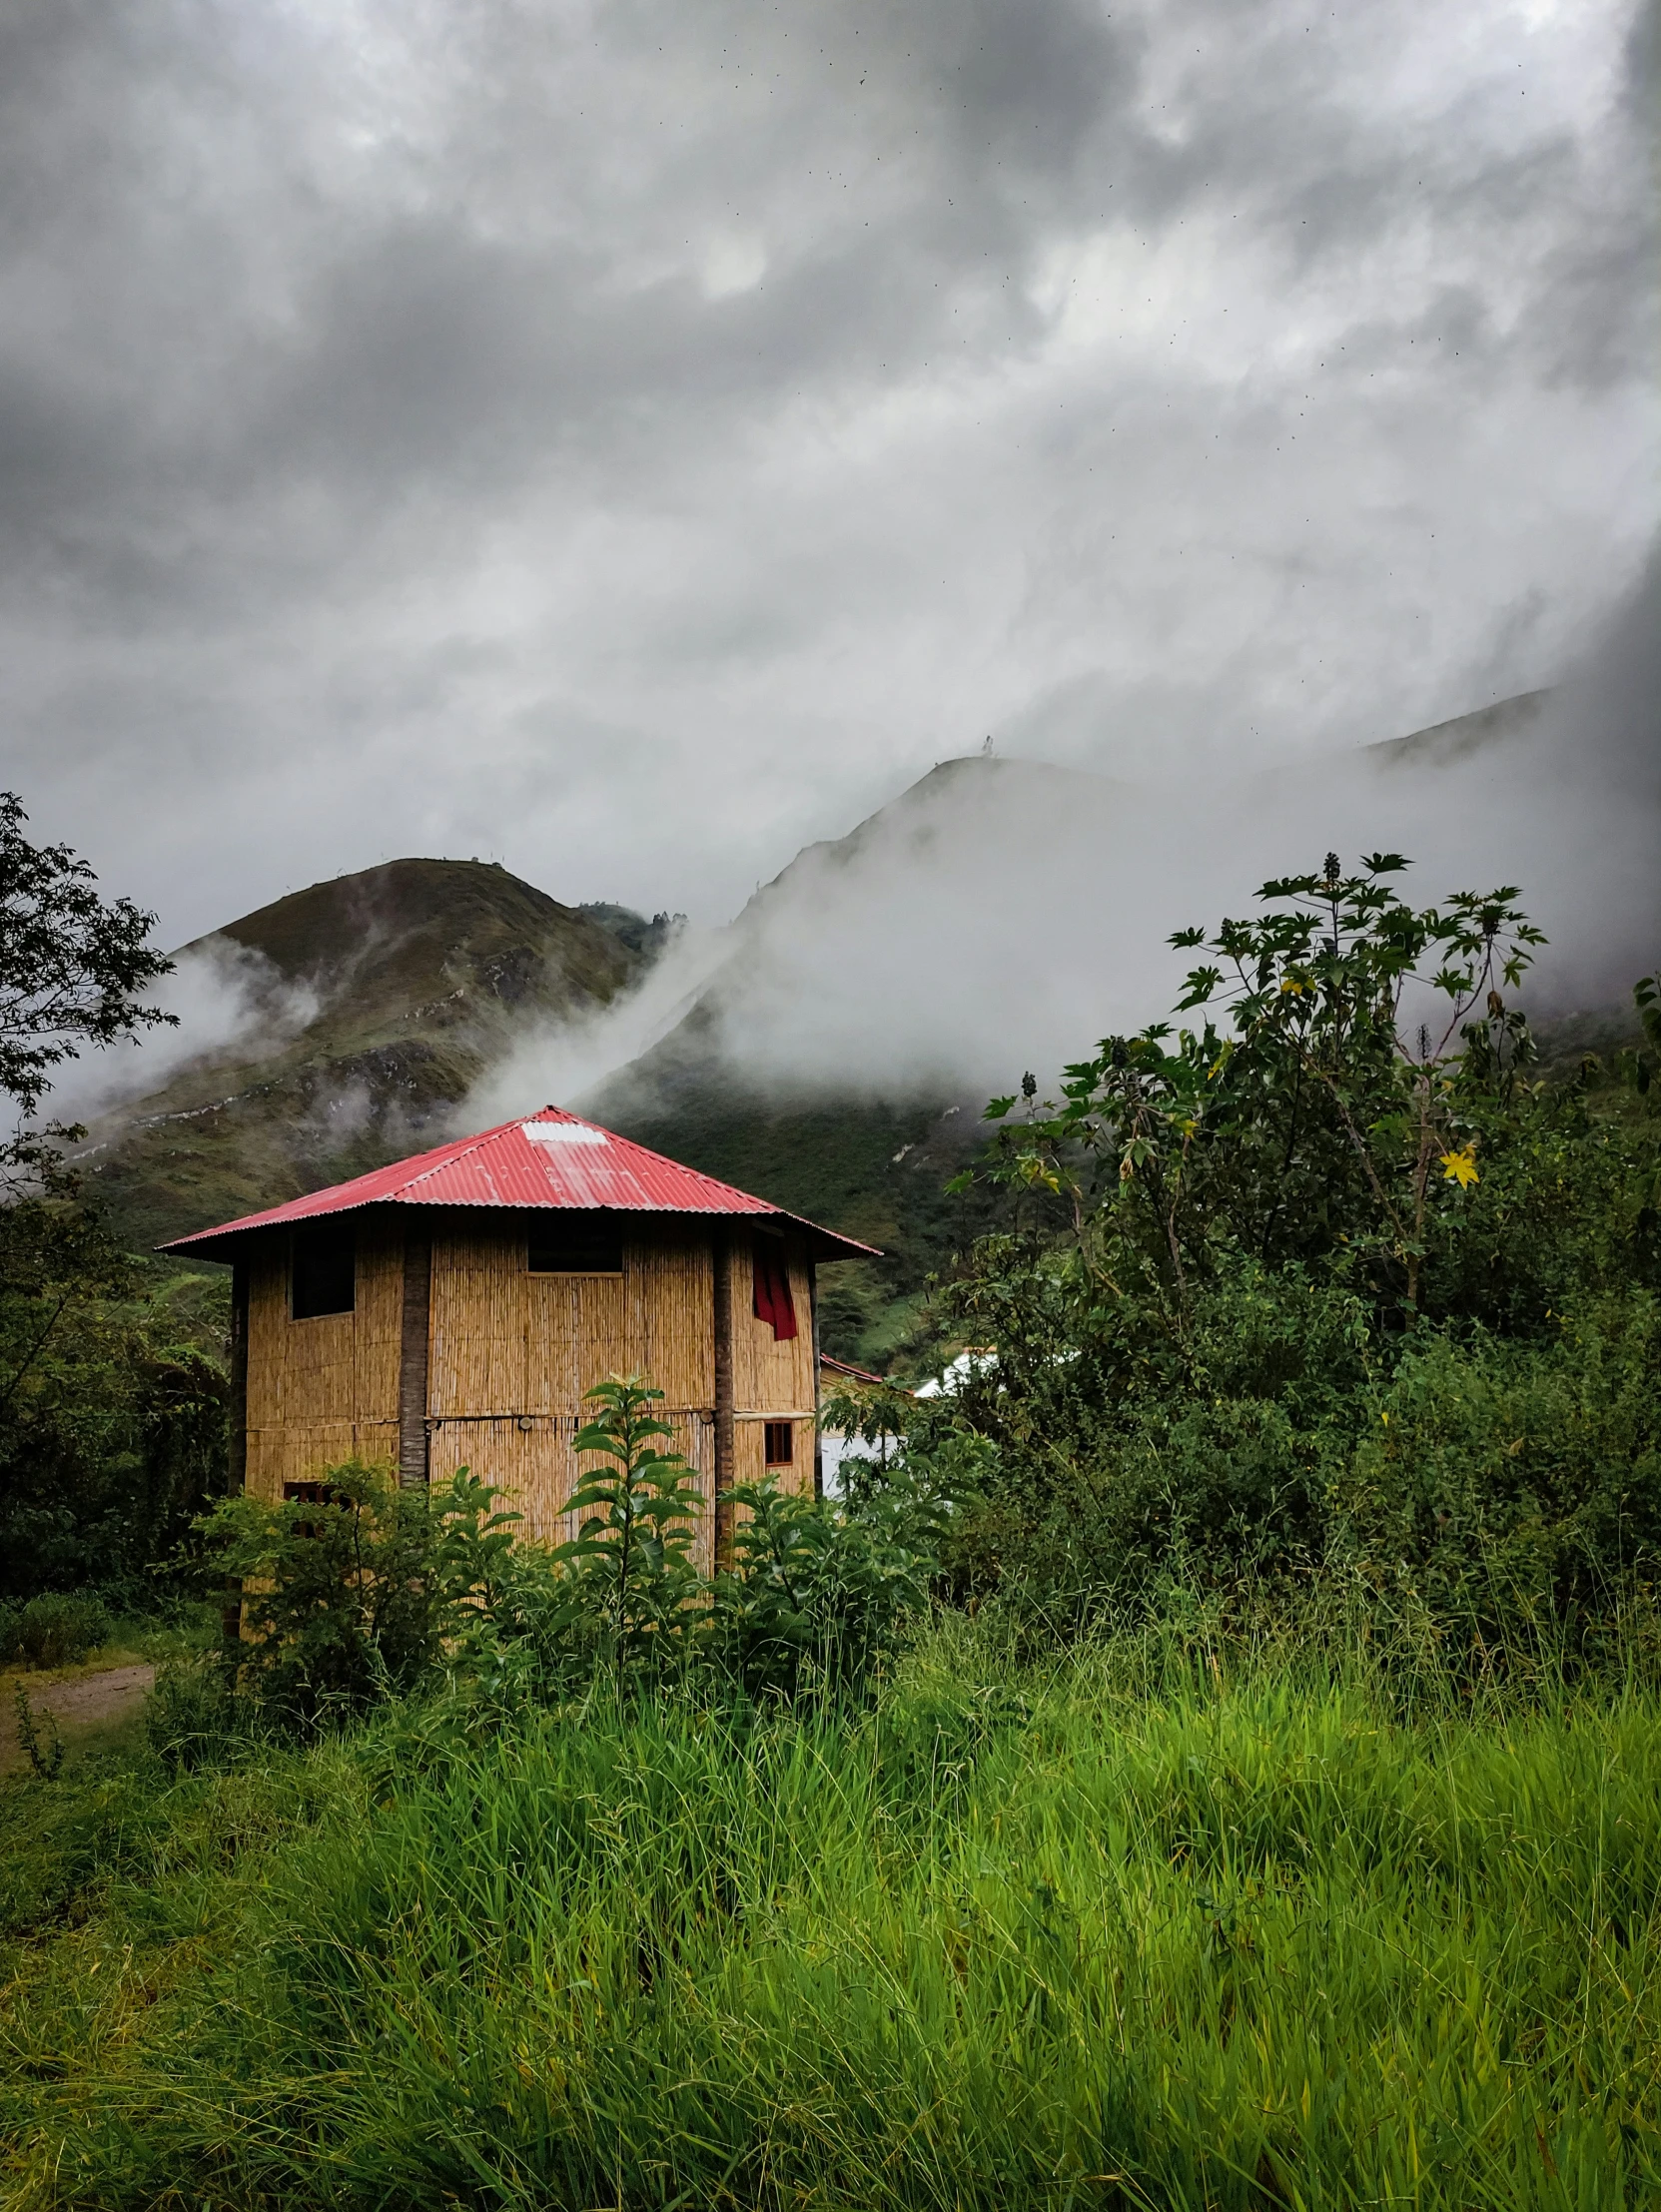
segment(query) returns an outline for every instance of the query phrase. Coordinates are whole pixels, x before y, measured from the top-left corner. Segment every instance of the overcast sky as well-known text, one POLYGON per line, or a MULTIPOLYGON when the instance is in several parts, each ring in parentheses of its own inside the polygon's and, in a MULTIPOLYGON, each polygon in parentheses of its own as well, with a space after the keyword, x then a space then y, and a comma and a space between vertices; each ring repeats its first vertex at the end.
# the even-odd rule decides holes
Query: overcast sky
POLYGON ((1637 573, 1657 522, 1651 132, 1655 23, 1626 0, 1380 0, 1320 10, 1268 0, 800 0, 782 7, 518 0, 10 0, 0 15, 0 715, 6 766, 42 833, 72 840, 176 942, 312 879, 409 851, 497 858, 567 901, 609 896, 722 921, 808 838, 837 834, 940 757, 980 747, 1090 768, 1179 777, 1396 734, 1553 677, 1637 573))

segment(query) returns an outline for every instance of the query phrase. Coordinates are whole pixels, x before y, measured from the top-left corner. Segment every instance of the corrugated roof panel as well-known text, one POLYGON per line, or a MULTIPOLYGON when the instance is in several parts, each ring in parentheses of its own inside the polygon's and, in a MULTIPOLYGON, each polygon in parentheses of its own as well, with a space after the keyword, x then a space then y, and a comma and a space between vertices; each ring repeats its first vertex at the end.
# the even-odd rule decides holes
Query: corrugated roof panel
POLYGON ((212 1255, 209 1246, 244 1233, 380 1204, 528 1208, 607 1208, 626 1211, 765 1216, 798 1222, 843 1256, 868 1256, 874 1248, 859 1244, 551 1106, 534 1114, 442 1145, 343 1183, 168 1243, 162 1251, 212 1255))

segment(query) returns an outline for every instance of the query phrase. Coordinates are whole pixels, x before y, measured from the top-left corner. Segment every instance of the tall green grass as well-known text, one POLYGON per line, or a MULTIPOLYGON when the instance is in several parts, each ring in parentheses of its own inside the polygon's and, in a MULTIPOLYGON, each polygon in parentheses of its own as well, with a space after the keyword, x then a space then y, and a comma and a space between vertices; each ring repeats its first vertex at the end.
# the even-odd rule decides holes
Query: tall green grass
POLYGON ((963 1623, 923 1650, 877 1712, 853 1722, 671 1707, 620 1715, 605 1707, 488 1732, 435 1708, 267 1773, 187 1781, 148 1864, 89 1897, 86 1923, 29 1948, 11 2025, 9 2204, 277 2206, 1363 2207, 1622 2207, 1661 2202, 1661 1707, 1638 1687, 1402 1705, 1366 1672, 1274 1659, 1130 1664, 1121 1646, 1090 1647, 1043 1674, 1017 1670, 963 1623), (265 1831, 235 1850, 182 1843, 241 1803, 264 1807, 265 1831), (90 1993, 96 1960, 129 1983, 118 1999, 90 1993), (52 2049, 33 2023, 51 1995, 52 2049))

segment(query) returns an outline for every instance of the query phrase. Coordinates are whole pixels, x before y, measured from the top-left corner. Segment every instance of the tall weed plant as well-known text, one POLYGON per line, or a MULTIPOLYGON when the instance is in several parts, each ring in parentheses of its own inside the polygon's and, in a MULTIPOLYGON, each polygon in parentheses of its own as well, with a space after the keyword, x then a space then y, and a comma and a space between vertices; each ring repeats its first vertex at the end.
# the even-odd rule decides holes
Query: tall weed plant
POLYGON ((201 1524, 208 1570, 240 1592, 239 1632, 209 1663, 168 1668, 151 1703, 150 1740, 174 1764, 195 1766, 264 1729, 303 1735, 342 1725, 387 1702, 448 1682, 471 1698, 481 1727, 530 1706, 565 1706, 604 1685, 616 1701, 681 1687, 702 1699, 731 1681, 752 1697, 861 1696, 891 1662, 929 1603, 957 1500, 939 1480, 898 1464, 849 1506, 781 1492, 773 1481, 737 1489, 734 1554, 706 1579, 689 1557, 702 1501, 692 1469, 664 1444, 673 1432, 657 1411, 663 1394, 645 1378, 626 1375, 593 1386, 574 1450, 591 1461, 567 1502, 578 1534, 548 1549, 513 1541, 517 1517, 465 1469, 438 1491, 399 1489, 385 1471, 351 1461, 327 1471, 307 1496, 276 1504, 246 1496, 223 1502, 201 1524))

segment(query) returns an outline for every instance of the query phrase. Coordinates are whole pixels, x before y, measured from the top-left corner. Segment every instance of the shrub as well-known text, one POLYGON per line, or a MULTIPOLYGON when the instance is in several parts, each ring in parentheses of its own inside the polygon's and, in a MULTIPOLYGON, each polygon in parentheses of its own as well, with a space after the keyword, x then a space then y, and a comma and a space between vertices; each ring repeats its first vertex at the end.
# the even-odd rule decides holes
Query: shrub
POLYGON ((714 1635, 719 1658, 751 1695, 795 1696, 804 1686, 857 1691, 865 1687, 897 1648, 906 1623, 926 1608, 950 1511, 944 1498, 902 1462, 864 1485, 858 1499, 847 1506, 779 1491, 774 1481, 737 1487, 732 1496, 744 1513, 735 1532, 733 1570, 717 1577, 714 1594, 714 1635))
POLYGON ((387 1700, 447 1682, 463 1691, 468 1731, 587 1693, 604 1680, 617 1695, 724 1674, 752 1696, 794 1697, 804 1688, 861 1695, 881 1672, 938 1580, 960 1480, 985 1464, 985 1448, 946 1436, 912 1462, 870 1472, 845 1506, 781 1493, 771 1481, 733 1492, 743 1512, 731 1567, 706 1581, 688 1557, 700 1500, 692 1470, 662 1443, 673 1433, 654 1411, 662 1393, 638 1376, 599 1383, 585 1395, 598 1409, 576 1435, 575 1450, 594 1459, 566 1505, 581 1520, 576 1538, 547 1550, 511 1541, 512 1514, 493 1511, 494 1494, 464 1471, 435 1492, 394 1488, 384 1472, 352 1461, 328 1470, 311 1497, 274 1505, 246 1496, 222 1502, 201 1524, 210 1571, 243 1584, 242 1635, 210 1662, 169 1667, 158 1682, 147 1719, 152 1746, 175 1767, 199 1765, 252 1726, 311 1736, 387 1700))
POLYGON ((234 1690, 251 1699, 264 1721, 305 1735, 348 1718, 391 1695, 413 1691, 435 1674, 445 1650, 492 1595, 491 1579, 507 1546, 506 1517, 492 1512, 493 1494, 463 1469, 438 1491, 400 1489, 384 1471, 353 1460, 328 1470, 313 1497, 274 1504, 246 1495, 221 1501, 199 1524, 212 1568, 243 1583, 243 1638, 224 1654, 234 1690))
POLYGON ((113 1623, 106 1604, 93 1593, 48 1593, 32 1599, 22 1606, 6 1608, 0 1619, 0 1661, 22 1660, 37 1667, 47 1668, 75 1664, 110 1638, 113 1623))
MULTIPOLYGON (((1644 1067, 1625 1055, 1617 1084, 1589 1059, 1569 1083, 1539 1082, 1526 1023, 1506 1002, 1539 941, 1504 889, 1412 914, 1387 887, 1399 859, 1378 854, 1348 879, 1330 855, 1323 874, 1263 886, 1264 915, 1172 940, 1210 952, 1179 1007, 1202 1026, 1109 1040, 1067 1073, 1062 1106, 994 1100, 991 1179, 1067 1200, 1071 1230, 984 1238, 939 1302, 946 1324, 996 1353, 911 1430, 942 1424, 994 1444, 984 1502, 957 1545, 967 1586, 1002 1589, 1051 1624, 1162 1602, 1173 1586, 1240 1609, 1374 1608, 1379 1625, 1410 1616, 1450 1651, 1537 1628, 1578 1639, 1661 1580, 1661 1395, 1655 1388, 1661 1279, 1661 1120, 1644 1067), (1443 1035, 1408 1041, 1402 994, 1412 977, 1425 1006, 1444 994, 1443 1035), (1232 1036, 1207 1010, 1232 998, 1232 1036)), ((1647 1037, 1658 988, 1636 994, 1647 1037)))

